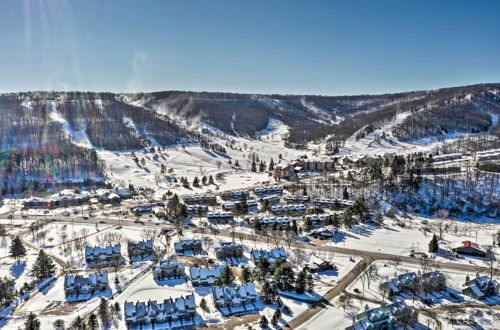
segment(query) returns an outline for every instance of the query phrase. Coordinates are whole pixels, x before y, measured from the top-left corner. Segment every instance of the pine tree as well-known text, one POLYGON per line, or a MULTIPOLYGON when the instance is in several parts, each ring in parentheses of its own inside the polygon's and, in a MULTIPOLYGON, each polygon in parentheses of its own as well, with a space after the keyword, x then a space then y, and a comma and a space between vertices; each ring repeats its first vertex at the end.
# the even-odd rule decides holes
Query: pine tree
POLYGON ((199 187, 199 181, 198 177, 195 177, 193 180, 193 187, 199 187))
POLYGON ((97 317, 94 313, 93 313, 89 316, 88 325, 89 330, 97 330, 99 329, 99 325, 97 317))
POLYGON ((25 323, 24 324, 24 329, 27 330, 39 330, 41 329, 41 325, 40 321, 37 316, 33 313, 31 312, 28 316, 28 317, 25 323))
POLYGON ((117 315, 119 315, 121 311, 121 308, 118 302, 115 302, 114 306, 114 310, 117 315))
POLYGON ((267 328, 269 324, 267 318, 263 315, 260 320, 259 324, 262 329, 263 329, 267 328))
POLYGON ((278 308, 277 308, 274 314, 276 315, 279 320, 282 316, 281 310, 278 308))
POLYGON ((19 263, 21 259, 25 257, 26 255, 26 249, 23 244, 21 240, 17 235, 12 241, 12 243, 10 247, 9 254, 11 258, 16 259, 17 263, 19 263))
POLYGON ((259 172, 264 172, 265 170, 265 165, 263 161, 261 161, 259 165, 259 172))
POLYGON ((296 234, 294 235, 298 235, 298 228, 297 223, 295 219, 293 219, 292 221, 291 230, 296 234))
POLYGON ((204 310, 208 309, 207 308, 207 304, 205 299, 203 297, 202 300, 200 302, 200 308, 202 308, 204 310))
POLYGON ((243 284, 247 283, 251 281, 251 273, 249 269, 247 267, 243 266, 241 274, 241 280, 243 284))
POLYGON ((434 234, 432 239, 431 240, 429 244, 429 252, 431 253, 435 253, 437 252, 439 248, 437 236, 434 234))
POLYGON ((211 174, 209 177, 209 181, 208 181, 210 185, 214 184, 214 180, 211 174))
POLYGON ((271 324, 275 327, 278 325, 278 320, 279 320, 276 315, 276 313, 274 313, 271 320, 271 324))
POLYGON ((314 281, 312 276, 309 272, 306 277, 306 290, 308 293, 312 293, 314 290, 314 281))
POLYGON ((302 294, 305 292, 306 288, 306 275, 304 270, 301 270, 297 276, 297 277, 295 285, 295 290, 297 294, 302 294))
POLYGON ((85 329, 85 325, 84 321, 80 315, 78 315, 76 319, 73 322, 71 326, 71 328, 77 330, 81 330, 85 329))
POLYGON ((231 268, 228 266, 226 266, 222 272, 217 282, 220 283, 217 285, 227 285, 231 284, 234 280, 234 275, 232 272, 231 268))
POLYGON ((274 167, 275 163, 274 165, 274 160, 271 158, 269 165, 269 171, 273 171, 274 167))
POLYGON ((290 264, 286 263, 283 263, 276 267, 276 268, 274 272, 274 276, 275 282, 277 287, 282 290, 289 291, 293 289, 295 277, 293 270, 290 264))
POLYGON ((204 176, 202 178, 202 184, 205 185, 207 184, 207 178, 208 177, 204 176))
POLYGON ((310 217, 306 217, 302 226, 303 231, 308 232, 306 231, 310 231, 313 227, 312 220, 311 221, 310 217))
POLYGON ((39 279, 43 279, 47 278, 51 276, 55 273, 56 267, 52 259, 45 253, 43 249, 41 249, 34 264, 32 268, 32 272, 35 277, 39 279))
POLYGON ((343 194, 343 198, 344 200, 348 200, 349 198, 349 194, 347 190, 347 187, 344 187, 343 194))
POLYGON ((108 327, 110 322, 110 316, 108 304, 107 300, 105 298, 101 298, 101 299, 98 312, 102 323, 103 327, 108 327))
POLYGON ((253 172, 257 172, 257 169, 255 160, 253 160, 251 166, 251 171, 253 172))

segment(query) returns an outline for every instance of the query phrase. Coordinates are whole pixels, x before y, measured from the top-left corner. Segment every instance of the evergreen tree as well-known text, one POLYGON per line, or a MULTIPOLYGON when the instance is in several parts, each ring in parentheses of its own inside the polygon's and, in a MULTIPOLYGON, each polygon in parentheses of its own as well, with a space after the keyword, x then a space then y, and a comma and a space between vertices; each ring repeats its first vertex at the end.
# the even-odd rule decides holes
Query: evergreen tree
POLYGON ((220 277, 218 278, 217 283, 218 286, 227 285, 233 283, 234 279, 234 275, 232 272, 231 268, 228 266, 226 266, 222 272, 220 277))
POLYGON ((375 222, 376 220, 376 222, 380 227, 383 223, 383 217, 381 212, 377 212, 375 222))
POLYGON ((439 248, 437 236, 434 233, 432 238, 429 244, 429 252, 431 253, 435 253, 437 252, 439 248))
POLYGON ((267 328, 269 324, 267 318, 263 315, 260 320, 259 324, 262 329, 266 329, 267 328))
POLYGON ((93 313, 89 316, 88 325, 89 330, 97 330, 99 329, 99 325, 97 317, 94 313, 93 313))
POLYGON ((302 226, 303 231, 307 232, 311 230, 312 230, 313 226, 312 219, 311 221, 310 217, 306 217, 302 226))
POLYGON ((207 308, 207 304, 205 299, 203 297, 202 300, 200 302, 200 308, 202 308, 204 310, 208 309, 207 308))
POLYGON ((211 174, 209 177, 209 181, 207 182, 211 185, 214 184, 214 180, 211 174))
POLYGON ((117 316, 118 315, 119 315, 121 311, 121 310, 120 306, 118 302, 115 302, 114 306, 114 310, 117 316))
POLYGON ((277 287, 282 290, 289 291, 293 289, 295 277, 293 270, 290 264, 283 262, 277 266, 274 272, 274 276, 275 282, 277 287))
POLYGON ((344 187, 343 194, 343 198, 344 200, 348 200, 349 198, 349 194, 347 190, 347 187, 344 187))
POLYGON ((240 165, 238 160, 236 158, 234 165, 235 167, 239 167, 240 165))
POLYGON ((251 166, 251 171, 253 172, 257 172, 257 169, 255 160, 253 160, 251 166))
POLYGON ((265 170, 265 165, 263 161, 261 161, 259 165, 259 172, 264 172, 265 170))
POLYGON ((306 290, 308 293, 312 293, 314 290, 314 281, 312 276, 309 272, 306 276, 306 290))
POLYGON ((10 257, 14 259, 19 263, 21 259, 25 257, 26 255, 26 249, 23 244, 21 240, 17 235, 12 241, 9 252, 10 257))
POLYGON ((247 267, 243 266, 242 269, 241 276, 241 280, 243 284, 251 282, 252 279, 251 272, 247 267))
POLYGON ((278 324, 279 319, 277 318, 276 313, 274 313, 271 320, 271 326, 272 324, 275 328, 278 324))
POLYGON ((109 326, 111 318, 110 315, 108 303, 106 299, 105 298, 101 298, 101 299, 98 311, 100 319, 101 319, 102 325, 104 328, 109 326))
POLYGON ((24 324, 24 329, 27 330, 39 330, 41 329, 41 325, 40 321, 37 316, 33 313, 31 312, 28 316, 28 317, 25 323, 24 324))
POLYGON ((73 321, 72 326, 71 324, 72 329, 79 330, 84 330, 86 328, 85 325, 84 321, 80 315, 78 315, 76 319, 73 321))
POLYGON ((304 270, 301 270, 297 276, 297 277, 295 285, 295 289, 296 293, 301 294, 302 294, 305 292, 306 288, 306 275, 304 270))
POLYGON ((269 165, 269 171, 273 171, 274 167, 275 163, 274 165, 274 160, 271 158, 269 165))
POLYGON ((52 259, 45 253, 43 249, 41 249, 34 264, 32 268, 32 272, 35 277, 39 279, 43 279, 47 278, 51 276, 55 273, 56 267, 52 259))
POLYGON ((261 231, 262 229, 262 223, 260 219, 255 219, 252 224, 253 224, 253 228, 257 231, 261 231))
POLYGON ((199 187, 199 181, 198 177, 195 177, 193 180, 193 187, 199 187))
POLYGON ((207 184, 207 178, 208 177, 204 176, 202 178, 202 184, 205 185, 207 184))
POLYGON ((294 235, 298 235, 298 228, 297 223, 295 219, 292 219, 291 230, 296 234, 294 235))

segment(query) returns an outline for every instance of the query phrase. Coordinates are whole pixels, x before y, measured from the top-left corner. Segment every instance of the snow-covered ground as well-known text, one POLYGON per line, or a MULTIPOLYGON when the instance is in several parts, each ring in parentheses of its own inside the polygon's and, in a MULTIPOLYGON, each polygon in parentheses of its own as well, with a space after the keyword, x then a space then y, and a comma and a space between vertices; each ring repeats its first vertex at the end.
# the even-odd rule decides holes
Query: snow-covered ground
MULTIPOLYGON (((332 242, 327 243, 327 245, 344 247, 358 250, 375 251, 397 255, 409 256, 411 251, 428 253, 428 246, 433 234, 439 235, 439 228, 441 220, 427 219, 420 217, 412 217, 398 220, 406 227, 397 226, 395 221, 386 218, 382 227, 366 224, 357 225, 350 229, 342 228, 332 242), (423 231, 424 226, 431 228, 431 232, 423 231)), ((484 245, 492 245, 492 237, 500 228, 500 224, 474 224, 449 220, 443 220, 443 238, 440 242, 441 252, 447 252, 429 256, 439 261, 450 261, 484 266, 484 259, 471 257, 457 258, 448 252, 463 241, 468 240, 484 245)), ((497 246, 491 251, 499 258, 500 250, 497 246)))
MULTIPOLYGON (((280 153, 284 159, 295 159, 306 152, 284 147, 284 138, 288 132, 288 127, 279 121, 271 119, 267 128, 258 133, 258 139, 251 139, 235 136, 230 136, 204 123, 200 126, 213 132, 215 141, 226 148, 227 154, 218 153, 201 148, 198 144, 188 143, 180 143, 160 149, 158 155, 140 150, 134 152, 140 163, 133 162, 131 155, 132 151, 118 151, 97 150, 99 157, 105 161, 107 174, 113 180, 142 187, 150 187, 155 189, 158 196, 168 190, 175 190, 179 195, 201 193, 210 191, 243 188, 274 181, 267 172, 267 168, 271 159, 278 163, 280 153), (215 180, 217 185, 207 185, 199 187, 184 188, 178 183, 169 182, 169 178, 175 177, 179 179, 186 176, 191 184, 195 176, 200 178, 211 174, 215 180), (253 153, 266 163, 266 171, 261 173, 250 172, 253 153), (161 175, 161 165, 174 171, 161 175), (216 176, 217 172, 223 174, 223 179, 217 181, 216 176), (235 149, 225 145, 229 140, 235 149), (143 158, 145 166, 140 165, 143 158), (235 166, 237 160, 239 167, 235 166)), ((133 125, 129 118, 127 124, 133 125)))
POLYGON ((356 133, 347 139, 343 148, 340 149, 339 156, 348 156, 354 158, 359 158, 365 156, 382 156, 386 154, 408 154, 420 152, 428 152, 441 144, 444 138, 449 144, 458 137, 470 134, 466 132, 458 132, 450 133, 440 137, 432 136, 420 139, 404 142, 399 140, 392 135, 392 129, 402 123, 411 113, 405 112, 396 115, 394 119, 380 128, 375 130, 371 133, 360 139, 356 139, 356 133), (381 137, 385 132, 385 138, 381 137))

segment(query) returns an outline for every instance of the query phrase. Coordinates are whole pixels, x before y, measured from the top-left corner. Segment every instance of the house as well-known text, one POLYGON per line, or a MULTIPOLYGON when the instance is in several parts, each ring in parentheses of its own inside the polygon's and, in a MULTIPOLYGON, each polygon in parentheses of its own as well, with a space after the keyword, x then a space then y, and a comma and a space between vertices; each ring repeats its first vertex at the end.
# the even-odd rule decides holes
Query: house
POLYGON ((233 213, 231 212, 208 212, 207 215, 208 221, 212 223, 219 224, 226 224, 234 219, 233 213))
POLYGON ((419 297, 424 298, 427 293, 439 292, 445 290, 446 290, 446 279, 443 273, 435 271, 436 272, 431 272, 425 273, 420 276, 413 272, 402 274, 384 283, 380 284, 380 288, 387 294, 389 298, 400 295, 415 295, 419 297))
POLYGON ((117 245, 104 247, 94 246, 95 247, 87 246, 85 249, 85 255, 86 261, 88 266, 92 268, 99 267, 108 267, 120 265, 124 264, 125 261, 121 254, 121 244, 115 244, 117 245))
POLYGON ((186 276, 185 269, 185 265, 178 263, 176 259, 168 259, 160 261, 159 265, 153 268, 153 278, 158 281, 163 281, 173 279, 185 278, 186 276))
POLYGON ((274 205, 280 202, 281 199, 280 196, 276 195, 269 195, 261 198, 260 199, 261 204, 263 204, 266 200, 269 205, 274 205))
POLYGON ((373 309, 366 311, 355 316, 356 323, 346 328, 346 330, 395 330, 399 328, 411 328, 418 323, 418 311, 414 308, 402 302, 398 302, 386 306, 373 309))
POLYGON ((334 170, 335 168, 335 161, 334 159, 326 158, 327 157, 323 158, 317 157, 319 158, 304 159, 300 159, 302 170, 307 171, 327 171, 334 170))
POLYGON ((190 267, 190 278, 193 286, 211 286, 215 284, 220 276, 224 267, 218 267, 211 269, 206 268, 190 267))
POLYGON ((202 244, 201 240, 184 240, 177 242, 174 244, 174 248, 178 256, 183 256, 187 254, 198 254, 202 252, 202 244))
POLYGON ((220 287, 216 286, 212 287, 211 292, 214 304, 224 316, 239 315, 250 313, 257 313, 258 309, 255 303, 256 303, 258 297, 253 283, 249 283, 242 285, 224 286, 220 287))
POLYGON ((336 236, 337 232, 338 231, 336 227, 332 226, 329 226, 319 229, 313 231, 310 235, 311 236, 315 238, 323 240, 326 239, 332 239, 336 236))
POLYGON ((292 222, 292 218, 290 217, 275 217, 273 216, 271 217, 252 218, 252 226, 255 226, 256 222, 260 222, 263 228, 267 228, 270 227, 278 229, 278 228, 285 229, 289 229, 292 222))
POLYGON ((269 251, 265 250, 256 250, 252 249, 250 254, 254 262, 257 263, 260 258, 264 257, 268 259, 268 260, 272 262, 281 259, 286 260, 287 256, 286 250, 282 247, 280 248, 275 248, 269 251))
POLYGON ((491 297, 500 296, 500 288, 499 284, 496 280, 492 279, 488 276, 482 276, 468 281, 464 284, 465 288, 462 291, 463 294, 472 298, 479 300, 487 300, 491 297))
POLYGON ((215 253, 217 258, 220 259, 235 258, 237 259, 242 257, 243 255, 243 246, 240 244, 235 243, 237 242, 222 242, 220 247, 215 248, 215 253))
POLYGON ((127 243, 127 247, 128 255, 131 261, 143 260, 143 259, 147 257, 154 256, 155 252, 153 246, 153 240, 145 240, 143 241, 137 241, 139 242, 129 241, 127 243))
POLYGON ((319 228, 324 226, 326 222, 332 221, 334 216, 329 214, 309 214, 304 217, 304 220, 311 220, 312 223, 314 227, 319 228))
POLYGON ((288 203, 305 203, 309 201, 309 196, 305 195, 286 195, 284 198, 284 200, 288 203))
POLYGON ((166 218, 167 214, 165 207, 161 206, 156 206, 152 208, 152 214, 158 218, 166 218))
POLYGON ((461 241, 463 242, 451 250, 455 252, 462 254, 474 256, 483 257, 483 258, 487 257, 487 252, 484 248, 477 244, 473 242, 469 241, 461 241))
POLYGON ((43 198, 31 198, 29 199, 24 201, 23 204, 23 208, 26 209, 47 209, 51 207, 51 205, 50 200, 43 198))
POLYGON ((295 167, 293 163, 282 163, 274 165, 273 172, 273 176, 276 180, 283 179, 289 179, 293 178, 296 174, 295 173, 295 167))
MULTIPOLYGON (((307 269, 312 273, 318 273, 323 272, 329 270, 337 270, 337 267, 333 264, 325 260, 315 260, 307 265, 307 269)), ((315 258, 318 259, 320 258, 315 258)))
POLYGON ((170 298, 164 300, 163 303, 155 301, 141 302, 134 303, 125 301, 124 306, 124 310, 125 322, 128 329, 133 328, 140 328, 153 324, 168 324, 170 328, 195 328, 195 323, 196 309, 195 298, 193 294, 185 296, 187 297, 182 296, 174 299, 170 298))
POLYGON ((220 194, 221 199, 226 200, 236 200, 247 199, 250 195, 250 191, 246 190, 242 190, 244 191, 236 191, 224 192, 220 194))
POLYGON ((188 213, 192 215, 199 215, 200 213, 203 215, 207 213, 208 211, 208 206, 199 204, 195 204, 191 205, 188 205, 187 208, 188 213))
POLYGON ((100 274, 90 274, 87 276, 78 275, 74 275, 70 274, 65 276, 64 285, 64 291, 67 299, 81 301, 90 299, 95 294, 99 292, 105 292, 108 288, 108 272, 104 272, 100 274))
POLYGON ((271 207, 271 211, 275 214, 285 214, 302 213, 306 211, 306 206, 303 204, 291 204, 289 205, 279 205, 273 206, 271 207))
POLYGON ((217 204, 217 197, 212 195, 207 195, 205 196, 191 196, 184 198, 184 203, 190 205, 200 204, 205 205, 212 205, 217 204))
POLYGON ((255 188, 254 190, 254 194, 261 197, 266 195, 275 194, 279 195, 283 194, 283 187, 281 186, 269 186, 267 187, 255 188))

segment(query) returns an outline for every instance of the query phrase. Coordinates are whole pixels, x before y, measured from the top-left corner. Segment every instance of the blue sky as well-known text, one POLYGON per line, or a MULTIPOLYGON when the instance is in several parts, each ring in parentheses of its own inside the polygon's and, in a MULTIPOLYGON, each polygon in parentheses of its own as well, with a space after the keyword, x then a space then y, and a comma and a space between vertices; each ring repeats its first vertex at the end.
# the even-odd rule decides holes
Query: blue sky
POLYGON ((1 0, 0 8, 0 91, 49 90, 81 90, 122 92, 169 90, 224 91, 259 93, 314 94, 334 95, 393 92, 500 81, 500 1, 291 1, 255 1, 81 0, 1 0))

